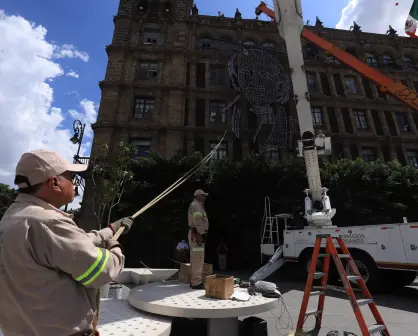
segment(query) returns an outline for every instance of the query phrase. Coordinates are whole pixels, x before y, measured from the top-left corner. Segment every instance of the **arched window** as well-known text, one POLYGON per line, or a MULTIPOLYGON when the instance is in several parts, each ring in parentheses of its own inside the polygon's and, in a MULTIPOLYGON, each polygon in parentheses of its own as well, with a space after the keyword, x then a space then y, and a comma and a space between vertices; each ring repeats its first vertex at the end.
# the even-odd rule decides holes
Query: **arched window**
POLYGON ((212 46, 212 41, 208 38, 200 38, 198 42, 198 48, 206 50, 211 48, 212 46))
POLYGON ((316 60, 319 56, 320 53, 318 48, 313 44, 311 43, 307 43, 303 48, 303 54, 305 59, 312 60, 316 60))
POLYGON ((365 57, 367 64, 373 67, 377 67, 379 66, 378 61, 375 55, 371 53, 367 53, 366 52, 365 57))
POLYGON ((386 54, 384 54, 382 60, 383 58, 383 63, 384 65, 389 67, 393 65, 394 64, 394 60, 393 59, 390 55, 386 54))
POLYGON ((411 57, 405 55, 403 58, 404 62, 404 68, 407 69, 411 70, 415 68, 415 66, 414 62, 411 57))

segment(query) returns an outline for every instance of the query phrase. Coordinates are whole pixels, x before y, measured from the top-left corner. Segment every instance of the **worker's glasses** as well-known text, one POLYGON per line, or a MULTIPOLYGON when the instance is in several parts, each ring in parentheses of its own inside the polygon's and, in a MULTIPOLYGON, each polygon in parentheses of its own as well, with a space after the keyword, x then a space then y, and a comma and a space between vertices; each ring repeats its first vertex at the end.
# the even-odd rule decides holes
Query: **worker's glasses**
POLYGON ((73 183, 75 183, 77 176, 77 174, 75 173, 71 173, 70 177, 69 175, 64 173, 64 174, 58 176, 58 178, 63 178, 73 183), (69 177, 71 178, 68 178, 69 177))

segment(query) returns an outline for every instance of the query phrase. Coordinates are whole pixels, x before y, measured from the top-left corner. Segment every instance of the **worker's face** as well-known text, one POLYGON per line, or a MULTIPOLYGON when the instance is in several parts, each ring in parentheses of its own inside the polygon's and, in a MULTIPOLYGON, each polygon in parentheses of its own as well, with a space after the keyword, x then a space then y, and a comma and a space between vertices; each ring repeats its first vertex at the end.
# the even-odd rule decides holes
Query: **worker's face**
POLYGON ((256 106, 265 106, 277 100, 285 99, 287 97, 289 88, 289 81, 281 65, 276 59, 265 53, 261 53, 256 50, 250 50, 239 53, 237 59, 237 74, 240 87, 250 104, 256 106))
POLYGON ((58 208, 73 201, 75 196, 74 181, 74 174, 70 172, 66 172, 60 175, 52 177, 48 182, 48 188, 50 192, 50 196, 52 197, 54 203, 50 203, 58 208))
POLYGON ((198 195, 197 194, 196 199, 202 203, 205 203, 206 199, 206 196, 204 195, 198 195))

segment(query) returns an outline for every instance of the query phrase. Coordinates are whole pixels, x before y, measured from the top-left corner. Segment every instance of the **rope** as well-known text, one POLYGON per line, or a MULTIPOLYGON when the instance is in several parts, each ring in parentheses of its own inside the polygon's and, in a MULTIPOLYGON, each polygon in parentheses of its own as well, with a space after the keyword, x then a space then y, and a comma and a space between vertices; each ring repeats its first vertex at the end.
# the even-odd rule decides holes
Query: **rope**
POLYGON ((93 328, 94 332, 98 334, 98 326, 100 315, 100 308, 101 292, 101 288, 100 288, 97 293, 96 298, 96 304, 97 310, 93 320, 93 328))
MULTIPOLYGON (((199 163, 185 174, 181 178, 175 182, 158 196, 138 211, 134 215, 130 216, 134 219, 140 215, 158 202, 186 181, 206 164, 216 152, 223 141, 227 132, 226 130, 224 134, 220 141, 208 155, 199 163)), ((120 227, 114 236, 113 239, 117 240, 123 232, 124 227, 120 227)))
MULTIPOLYGON (((227 131, 226 130, 222 138, 219 142, 207 156, 203 158, 200 162, 164 191, 141 209, 131 216, 134 219, 143 213, 169 194, 186 181, 193 175, 201 169, 212 157, 216 152, 223 141, 226 135, 227 131)), ((96 304, 97 310, 92 324, 94 332, 98 335, 98 326, 100 315, 100 309, 101 289, 98 289, 96 297, 96 304)), ((118 240, 123 231, 125 227, 121 226, 113 237, 114 240, 118 240)))

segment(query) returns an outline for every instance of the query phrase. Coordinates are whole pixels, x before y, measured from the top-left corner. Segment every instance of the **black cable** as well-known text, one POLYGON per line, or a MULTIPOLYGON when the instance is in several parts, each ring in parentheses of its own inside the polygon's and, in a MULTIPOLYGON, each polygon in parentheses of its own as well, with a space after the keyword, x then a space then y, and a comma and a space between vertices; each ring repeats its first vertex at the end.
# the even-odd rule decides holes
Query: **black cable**
POLYGON ((288 310, 283 297, 281 297, 277 300, 279 300, 279 315, 275 315, 273 312, 269 312, 277 318, 275 326, 276 328, 277 333, 282 336, 287 336, 289 332, 293 330, 294 328, 293 321, 290 313, 288 310))

